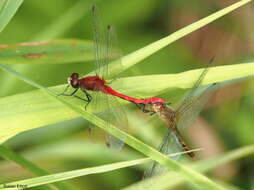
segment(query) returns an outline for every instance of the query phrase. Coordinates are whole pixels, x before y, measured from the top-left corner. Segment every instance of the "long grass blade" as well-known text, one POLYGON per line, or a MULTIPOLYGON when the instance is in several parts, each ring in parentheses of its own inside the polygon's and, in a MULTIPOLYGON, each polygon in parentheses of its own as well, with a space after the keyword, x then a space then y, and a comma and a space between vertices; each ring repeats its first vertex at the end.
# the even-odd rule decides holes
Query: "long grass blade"
MULTIPOLYGON (((153 148, 143 143, 143 142, 124 132, 112 125, 107 123, 94 115, 80 108, 74 104, 70 103, 54 94, 52 94, 52 91, 42 87, 40 89, 42 90, 53 98, 59 101, 74 111, 79 115, 93 124, 97 126, 108 133, 123 141, 130 146, 135 149, 154 160, 183 176, 187 180, 201 187, 209 189, 219 190, 223 190, 223 188, 205 176, 198 173, 186 167, 171 159, 159 152, 153 148)), ((38 84, 34 85, 35 82, 24 76, 18 74, 10 68, 2 65, 1 67, 15 76, 19 79, 24 81, 36 87, 42 86, 38 84)))
POLYGON ((0 3, 0 32, 4 31, 3 30, 7 25, 15 14, 18 9, 23 2, 23 0, 2 0, 0 3))

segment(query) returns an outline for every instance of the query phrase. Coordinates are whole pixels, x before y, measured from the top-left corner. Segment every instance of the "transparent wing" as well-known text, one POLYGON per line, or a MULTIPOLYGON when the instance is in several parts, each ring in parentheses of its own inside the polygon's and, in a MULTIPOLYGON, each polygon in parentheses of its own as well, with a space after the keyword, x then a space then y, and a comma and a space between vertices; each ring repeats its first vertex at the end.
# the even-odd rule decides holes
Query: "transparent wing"
MULTIPOLYGON (((178 128, 182 129, 192 124, 202 109, 209 99, 213 94, 218 87, 220 85, 216 84, 212 84, 207 87, 206 88, 199 96, 193 96, 196 92, 191 92, 193 93, 192 98, 188 100, 189 103, 184 107, 176 112, 176 116, 178 120, 177 124, 178 128)), ((178 136, 174 131, 169 131, 167 135, 164 138, 159 148, 159 151, 164 154, 168 154, 182 151, 183 149, 178 136)), ((156 162, 155 161, 145 174, 145 177, 151 177, 159 174, 168 170, 168 169, 163 166, 162 166, 156 162)), ((173 159, 179 159, 180 155, 178 156, 174 156, 173 159)))
MULTIPOLYGON (((105 120, 104 113, 106 108, 107 109, 108 109, 106 104, 105 103, 105 95, 103 93, 99 92, 90 92, 92 96, 92 101, 89 105, 89 106, 87 107, 92 108, 94 114, 99 117, 105 120)), ((101 132, 94 124, 90 123, 89 124, 89 136, 92 141, 96 141, 94 140, 100 138, 101 132)))
MULTIPOLYGON (((180 152, 183 150, 181 145, 179 141, 178 140, 177 135, 172 131, 168 130, 166 135, 164 136, 163 140, 158 149, 161 153, 166 154, 166 155, 169 154, 180 152)), ((145 171, 144 178, 148 178, 153 176, 158 175, 164 172, 168 171, 168 169, 164 166, 163 166, 156 162, 153 162, 147 171, 145 171)), ((177 160, 180 158, 180 155, 177 155, 170 158, 177 160)))
POLYGON ((105 30, 101 22, 100 15, 98 8, 94 5, 93 4, 92 11, 92 21, 93 37, 94 41, 95 61, 96 66, 95 71, 97 75, 102 76, 104 75, 102 74, 107 74, 108 71, 106 59, 107 54, 106 45, 105 34, 105 30))
MULTIPOLYGON (((107 28, 107 61, 108 63, 113 62, 113 64, 109 65, 115 68, 110 68, 107 76, 104 77, 108 78, 106 77, 111 77, 118 73, 120 73, 123 69, 122 63, 121 62, 121 58, 122 54, 120 49, 119 47, 117 35, 115 29, 112 25, 108 25, 107 28), (114 71, 115 72, 110 72, 110 71, 114 71)), ((113 79, 115 79, 114 77, 113 79)))
MULTIPOLYGON (((117 37, 116 33, 114 29, 111 25, 107 25, 107 34, 106 38, 107 40, 106 47, 107 45, 106 58, 107 67, 103 67, 103 77, 108 78, 112 75, 110 74, 108 66, 109 62, 115 61, 115 66, 116 64, 119 68, 118 67, 119 70, 122 66, 120 56, 121 58, 121 52, 119 48, 118 47, 117 37)), ((122 130, 127 131, 128 127, 128 120, 125 112, 124 109, 115 96, 107 95, 108 97, 107 99, 109 107, 108 115, 107 117, 108 121, 117 127, 122 130)), ((124 144, 125 143, 111 135, 107 135, 108 146, 109 145, 111 149, 116 150, 120 150, 124 144)))
MULTIPOLYGON (((127 132, 128 128, 128 119, 126 113, 124 109, 116 97, 110 95, 106 95, 108 96, 108 99, 106 100, 110 101, 110 103, 109 111, 107 111, 107 115, 106 115, 108 123, 110 123, 112 124, 121 130, 127 132)), ((120 150, 123 147, 124 143, 124 142, 113 136, 109 135, 107 135, 107 143, 111 149, 112 149, 116 151, 120 150)))
POLYGON ((186 107, 190 107, 192 103, 193 97, 194 97, 196 92, 200 85, 203 81, 203 80, 207 73, 209 69, 209 65, 213 62, 214 58, 212 58, 204 69, 199 77, 195 83, 192 88, 185 97, 184 99, 178 107, 177 110, 179 113, 186 109, 186 107))
MULTIPOLYGON (((177 126, 178 128, 182 128, 191 124, 197 116, 203 107, 207 102, 216 88, 214 87, 218 86, 214 84, 205 89, 201 95, 197 96, 196 97, 197 90, 199 87, 208 71, 209 66, 207 66, 202 72, 200 76, 181 104, 177 109, 176 112, 177 126)), ((181 137, 174 131, 169 131, 167 135, 164 137, 163 141, 160 146, 159 151, 164 154, 168 154, 176 152, 179 152, 183 150, 183 147, 180 141, 184 144, 186 144, 182 138, 178 138, 181 137)), ((156 162, 155 161, 145 174, 145 177, 149 177, 160 174, 161 173, 167 171, 167 169, 156 162)), ((177 159, 181 156, 176 156, 172 159, 177 159)), ((213 58, 209 63, 208 65, 213 61, 213 58)))
MULTIPOLYGON (((107 95, 101 92, 97 92, 94 96, 95 97, 94 102, 95 100, 94 108, 93 106, 95 113, 96 111, 96 115, 105 121, 107 126, 106 127, 112 124, 121 129, 126 131, 127 129, 128 121, 126 117, 126 114, 117 101, 116 98, 109 95, 107 95)), ((118 151, 123 147, 124 143, 120 140, 116 138, 113 136, 106 134, 106 145, 111 149, 115 151, 118 151)))
MULTIPOLYGON (((115 33, 112 27, 110 26, 107 27, 107 32, 105 32, 105 29, 100 21, 100 14, 96 6, 93 6, 92 9, 93 31, 94 41, 95 52, 96 64, 96 74, 106 79, 109 75, 109 71, 108 64, 111 61, 116 59, 120 61, 120 52, 117 48, 117 38, 115 33)), ((117 98, 105 94, 99 93, 96 94, 100 94, 100 103, 96 102, 97 106, 96 105, 96 110, 106 110, 98 115, 109 124, 111 123, 123 130, 127 129, 128 121, 125 114, 123 109, 116 99, 117 98)), ((112 136, 107 137, 108 144, 111 148, 117 150, 122 147, 124 143, 112 136)))
POLYGON ((177 123, 178 129, 182 129, 181 130, 189 126, 191 126, 201 111, 211 97, 218 88, 219 85, 217 84, 211 84, 203 90, 203 92, 199 95, 194 97, 190 100, 188 105, 183 108, 185 109, 177 109, 176 114, 177 119, 177 123))
POLYGON ((203 72, 201 74, 197 81, 195 83, 191 90, 190 90, 181 103, 178 107, 177 110, 180 114, 182 112, 187 108, 185 107, 190 107, 193 103, 193 98, 197 92, 197 90, 202 82, 208 70, 208 68, 205 68, 203 72))

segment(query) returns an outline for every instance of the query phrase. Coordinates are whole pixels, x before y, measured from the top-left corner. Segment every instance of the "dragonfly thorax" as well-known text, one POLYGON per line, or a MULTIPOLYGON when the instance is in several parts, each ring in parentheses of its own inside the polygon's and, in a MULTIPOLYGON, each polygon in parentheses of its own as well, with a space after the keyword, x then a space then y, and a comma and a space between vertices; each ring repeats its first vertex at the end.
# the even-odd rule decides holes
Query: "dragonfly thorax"
POLYGON ((175 111, 165 104, 159 103, 156 104, 153 104, 153 110, 160 115, 160 117, 164 120, 165 120, 166 123, 171 126, 172 125, 173 127, 176 121, 176 115, 175 111))
POLYGON ((104 91, 106 82, 103 78, 97 75, 95 76, 88 76, 83 78, 79 80, 79 86, 82 90, 83 89, 94 91, 104 91))

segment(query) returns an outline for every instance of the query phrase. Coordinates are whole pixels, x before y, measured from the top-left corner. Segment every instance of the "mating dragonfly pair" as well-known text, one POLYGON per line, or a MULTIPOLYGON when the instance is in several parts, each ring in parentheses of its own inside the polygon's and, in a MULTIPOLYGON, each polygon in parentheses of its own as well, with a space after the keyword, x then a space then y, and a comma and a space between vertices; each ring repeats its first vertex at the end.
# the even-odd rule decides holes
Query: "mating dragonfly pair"
MULTIPOLYGON (((120 98, 133 103, 145 113, 158 114, 162 120, 164 120, 169 130, 165 136, 158 150, 164 154, 179 152, 182 150, 189 151, 187 154, 191 157, 195 156, 194 152, 190 152, 190 147, 185 142, 178 130, 179 127, 182 128, 190 124, 195 118, 208 100, 214 90, 215 83, 205 88, 202 93, 196 94, 197 90, 202 82, 208 70, 208 66, 204 69, 193 87, 179 106, 174 110, 165 99, 158 97, 143 99, 136 98, 125 95, 116 91, 110 87, 106 80, 109 76, 109 71, 108 66, 109 62, 113 61, 117 62, 117 66, 121 69, 121 55, 119 50, 117 47, 117 38, 112 26, 108 26, 105 33, 99 18, 99 13, 96 7, 94 5, 92 8, 93 32, 96 62, 95 60, 95 67, 96 75, 84 77, 80 77, 78 73, 73 73, 68 79, 68 87, 59 95, 74 96, 87 102, 85 108, 92 102, 96 104, 98 96, 94 97, 91 96, 88 91, 98 92, 95 95, 103 95, 107 106, 107 121, 113 124, 123 130, 126 130, 128 126, 128 121, 125 112, 116 97, 120 98), (84 93, 85 98, 77 96, 76 93, 79 89, 84 93), (70 86, 75 89, 72 93, 68 94, 66 92, 70 86)), ((113 136, 108 136, 107 140, 107 144, 114 149, 120 149, 124 143, 113 136)), ((148 176, 155 175, 158 171, 160 167, 158 163, 153 163, 153 165, 146 175, 148 176)))

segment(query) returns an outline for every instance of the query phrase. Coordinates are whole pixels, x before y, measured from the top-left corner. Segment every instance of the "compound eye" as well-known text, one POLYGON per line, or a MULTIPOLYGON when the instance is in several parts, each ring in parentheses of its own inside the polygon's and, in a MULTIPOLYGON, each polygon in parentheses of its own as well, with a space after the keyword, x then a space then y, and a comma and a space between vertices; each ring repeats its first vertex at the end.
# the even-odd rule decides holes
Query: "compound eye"
POLYGON ((79 87, 78 86, 78 80, 77 79, 73 79, 71 82, 71 86, 75 88, 79 87))
POLYGON ((78 79, 79 78, 79 74, 77 73, 73 73, 71 76, 72 79, 78 79))
POLYGON ((79 79, 79 74, 77 73, 73 73, 68 79, 68 83, 74 88, 78 88, 79 86, 79 82, 78 77, 79 79))

